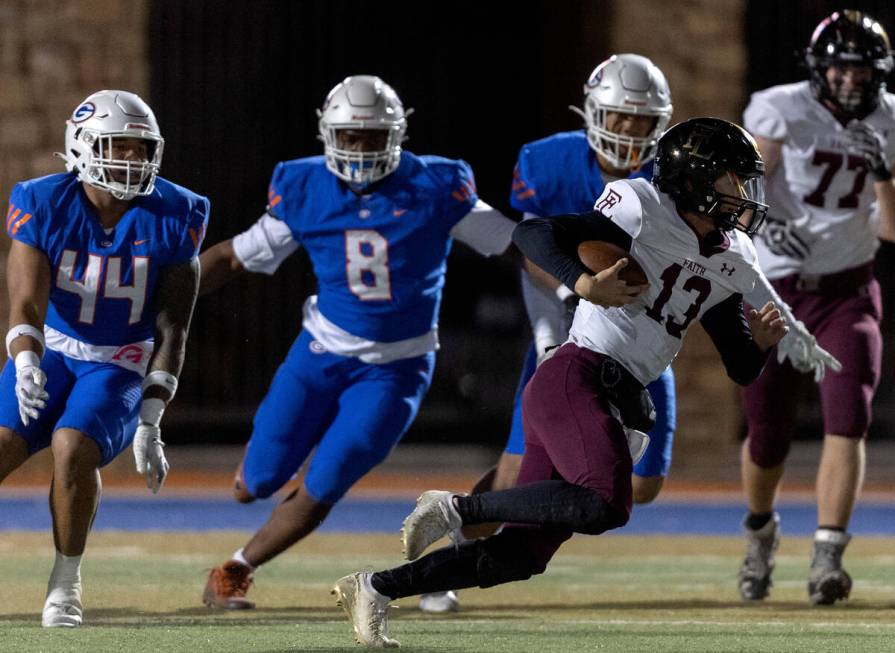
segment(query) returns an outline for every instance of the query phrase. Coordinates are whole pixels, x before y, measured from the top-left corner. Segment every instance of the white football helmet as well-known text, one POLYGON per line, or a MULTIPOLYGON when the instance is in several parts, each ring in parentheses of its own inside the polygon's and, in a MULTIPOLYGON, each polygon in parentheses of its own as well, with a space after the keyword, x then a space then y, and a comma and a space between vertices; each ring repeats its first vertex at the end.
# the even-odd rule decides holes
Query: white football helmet
POLYGON ((585 99, 583 111, 576 107, 569 107, 585 118, 589 145, 611 165, 618 169, 633 169, 641 166, 655 157, 658 139, 665 129, 671 117, 672 112, 671 93, 662 71, 647 58, 636 54, 618 54, 612 56, 594 69, 584 86, 585 99), (607 129, 607 115, 612 112, 652 116, 656 118, 653 128, 646 137, 635 137, 613 133, 607 129))
POLYGON ((376 76, 357 75, 346 78, 329 92, 322 108, 317 112, 319 117, 319 136, 324 143, 326 167, 340 179, 356 187, 363 187, 384 178, 398 167, 407 125, 406 116, 410 115, 410 110, 405 112, 401 100, 392 88, 376 76), (343 149, 338 147, 337 132, 344 129, 361 130, 379 130, 387 132, 387 144, 383 150, 363 152, 343 149))
POLYGON ((139 195, 148 195, 152 192, 162 158, 164 141, 152 110, 141 98, 131 92, 116 90, 104 90, 92 94, 79 104, 66 124, 65 152, 59 154, 65 161, 67 170, 78 173, 78 180, 109 193, 120 200, 130 200, 139 195), (147 160, 113 159, 112 145, 115 138, 142 139, 147 143, 147 160))

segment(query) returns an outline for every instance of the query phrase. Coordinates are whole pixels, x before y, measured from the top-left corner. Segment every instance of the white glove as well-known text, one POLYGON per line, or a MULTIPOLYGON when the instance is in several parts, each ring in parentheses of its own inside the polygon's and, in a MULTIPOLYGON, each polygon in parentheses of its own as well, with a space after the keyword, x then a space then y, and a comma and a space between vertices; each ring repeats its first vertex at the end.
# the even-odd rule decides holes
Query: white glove
POLYGON ((40 360, 35 352, 27 350, 19 353, 15 358, 16 376, 15 392, 18 402, 20 418, 25 426, 29 425, 29 418, 37 420, 39 416, 39 411, 45 408, 49 395, 44 389, 48 376, 39 368, 40 360))
POLYGON ((879 132, 866 123, 856 120, 852 120, 847 127, 849 134, 853 138, 848 150, 864 158, 868 168, 875 180, 880 181, 887 181, 892 178, 891 171, 887 165, 883 154, 884 142, 879 132))
POLYGON ((815 338, 801 321, 797 320, 789 314, 787 321, 790 330, 777 345, 777 359, 780 363, 788 359, 791 365, 798 371, 804 373, 813 372, 815 382, 819 383, 823 380, 827 367, 838 373, 842 368, 841 363, 831 354, 818 345, 815 338))
POLYGON ((137 428, 133 443, 133 450, 135 458, 137 472, 146 476, 147 486, 155 495, 161 489, 169 469, 169 465, 164 454, 164 444, 160 437, 160 427, 141 422, 137 428))

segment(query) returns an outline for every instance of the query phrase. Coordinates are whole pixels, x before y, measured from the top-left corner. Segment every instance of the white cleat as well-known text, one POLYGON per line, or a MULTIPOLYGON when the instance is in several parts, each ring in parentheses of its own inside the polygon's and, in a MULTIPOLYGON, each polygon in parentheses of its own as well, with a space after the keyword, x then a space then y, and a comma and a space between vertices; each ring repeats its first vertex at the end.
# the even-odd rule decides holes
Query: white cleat
POLYGON ((458 612, 460 607, 459 600, 456 591, 447 591, 445 592, 437 592, 422 594, 420 598, 419 607, 422 612, 433 614, 438 614, 452 612, 458 612))
POLYGON ((426 491, 418 499, 415 508, 409 516, 404 520, 402 530, 402 539, 404 555, 407 560, 415 560, 434 542, 449 534, 463 525, 462 521, 453 504, 453 498, 457 494, 446 491, 426 491))
POLYGON ((42 626, 48 628, 60 627, 71 628, 80 626, 82 622, 81 587, 79 582, 63 587, 55 587, 48 592, 42 615, 42 626))
POLYGON ((375 592, 370 583, 371 572, 358 572, 339 579, 331 592, 337 599, 337 604, 343 608, 352 624, 357 642, 370 648, 396 648, 400 646, 399 642, 388 637, 388 614, 389 600, 375 592))

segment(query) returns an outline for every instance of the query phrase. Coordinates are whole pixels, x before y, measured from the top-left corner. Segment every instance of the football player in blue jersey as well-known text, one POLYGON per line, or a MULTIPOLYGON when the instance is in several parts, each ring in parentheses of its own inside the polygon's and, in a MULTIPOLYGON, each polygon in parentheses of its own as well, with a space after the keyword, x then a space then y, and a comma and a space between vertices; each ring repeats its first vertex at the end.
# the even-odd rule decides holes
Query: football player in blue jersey
POLYGON ((330 92, 318 116, 324 155, 278 163, 269 188, 267 210, 250 229, 207 250, 202 256, 201 293, 212 291, 244 271, 273 274, 282 261, 301 246, 308 252, 320 289, 304 303, 302 329, 255 414, 253 430, 233 488, 240 502, 269 497, 287 483, 316 447, 300 488, 283 498, 265 525, 228 561, 211 571, 203 596, 205 605, 223 609, 245 609, 255 607, 246 597, 254 570, 312 532, 353 484, 387 456, 411 424, 432 379, 437 339, 438 312, 452 238, 458 238, 486 256, 503 252, 509 246, 514 223, 478 199, 471 168, 464 161, 416 155, 402 149, 408 114, 394 90, 377 77, 363 75, 348 77, 330 92))
POLYGON ((157 176, 164 143, 152 110, 134 93, 111 90, 96 92, 80 103, 67 123, 64 158, 68 172, 25 181, 14 186, 5 224, 12 241, 7 268, 10 314, 6 344, 9 358, 0 376, 0 481, 40 449, 50 447, 54 458, 50 499, 56 555, 42 617, 44 627, 76 627, 82 622, 80 563, 101 492, 100 469, 132 443, 137 466, 154 494, 161 488, 168 470, 159 425, 166 406, 174 396, 184 356, 187 334, 199 283, 198 252, 210 213, 208 200, 157 176))
MULTIPOLYGON (((672 113, 671 95, 662 71, 647 58, 636 54, 615 54, 596 67, 584 85, 584 109, 569 107, 584 117, 586 129, 559 133, 522 146, 514 172, 510 203, 526 219, 591 211, 607 183, 623 178, 651 178, 657 141, 668 124, 672 113)), ((515 485, 525 447, 521 411, 521 395, 537 364, 550 350, 566 341, 577 296, 562 284, 527 261, 520 280, 533 334, 517 387, 510 433, 499 463, 481 478, 472 492, 511 488, 515 485)), ((657 497, 670 464, 675 421, 675 396, 673 375, 670 367, 648 387, 658 415, 645 453, 634 469, 633 485, 635 503, 648 503, 657 497)), ((421 595, 420 608, 427 613, 455 611, 460 607, 455 592, 421 595)), ((475 538, 490 535, 499 524, 469 526, 453 537, 475 538)))

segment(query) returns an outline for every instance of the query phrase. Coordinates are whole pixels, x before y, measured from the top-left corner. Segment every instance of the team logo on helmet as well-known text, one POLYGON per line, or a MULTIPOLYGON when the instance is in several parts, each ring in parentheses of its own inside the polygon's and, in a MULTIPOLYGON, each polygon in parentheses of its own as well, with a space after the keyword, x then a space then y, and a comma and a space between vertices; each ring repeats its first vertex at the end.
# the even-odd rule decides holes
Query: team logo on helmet
POLYGON ((95 114, 96 108, 93 102, 84 102, 72 113, 71 121, 76 124, 87 120, 95 114))

